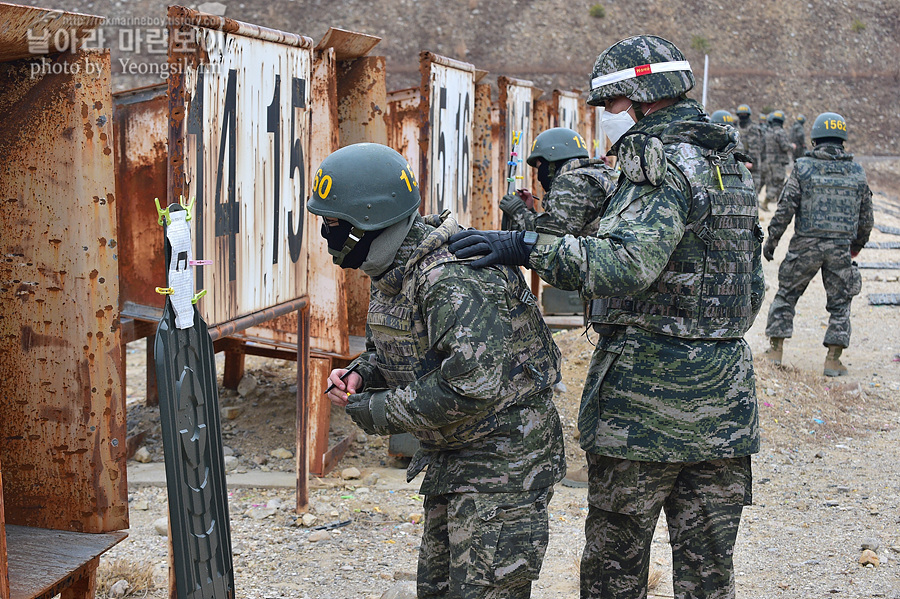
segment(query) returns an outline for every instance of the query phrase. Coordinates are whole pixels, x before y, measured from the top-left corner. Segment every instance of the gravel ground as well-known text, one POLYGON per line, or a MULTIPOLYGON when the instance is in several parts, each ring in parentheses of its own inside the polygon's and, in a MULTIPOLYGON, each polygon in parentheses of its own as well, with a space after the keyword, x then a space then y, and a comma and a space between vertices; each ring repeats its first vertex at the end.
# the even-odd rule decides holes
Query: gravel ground
MULTIPOLYGON (((757 359, 763 449, 754 459, 754 505, 744 511, 735 557, 738 596, 747 599, 834 597, 900 599, 900 463, 897 459, 900 423, 900 308, 867 304, 867 293, 900 293, 896 270, 863 270, 863 292, 853 303, 853 343, 843 356, 851 375, 837 380, 821 376, 825 350, 820 343, 827 322, 820 276, 815 279, 798 305, 794 338, 786 343, 785 368, 775 369, 757 359), (864 547, 874 550, 878 565, 860 565, 864 547)), ((232 489, 229 493, 237 598, 381 598, 386 591, 408 589, 414 577, 421 527, 422 497, 417 494, 418 480, 408 485, 381 440, 359 434, 340 409, 332 411, 332 435, 359 435, 337 470, 355 467, 360 477, 344 480, 338 472, 312 482, 309 527, 294 512, 294 489, 232 489), (349 525, 329 531, 314 531, 315 526, 350 520, 349 525)), ((225 422, 223 436, 242 470, 291 470, 293 460, 270 457, 271 450, 293 447, 293 364, 250 357, 246 368, 257 389, 243 396, 220 388, 220 403, 244 408, 238 418, 225 422)), ((551 505, 551 539, 540 580, 534 585, 534 598, 577 597, 577 572, 583 538, 586 491, 557 486, 551 505)), ((133 589, 133 596, 166 597, 167 539, 156 532, 153 523, 166 516, 166 490, 155 487, 130 488, 130 536, 102 558, 101 572, 115 562, 154 568, 157 589, 133 589)), ((577 405, 591 347, 578 330, 555 335, 564 355, 564 391, 557 395, 572 469, 582 465, 574 434, 577 405)), ((129 430, 148 430, 147 448, 150 460, 162 460, 156 410, 142 406, 143 348, 139 341, 128 348, 129 430)), ((652 574, 659 579, 649 596, 671 597, 671 558, 664 521, 660 520, 652 549, 652 574)), ((765 349, 765 315, 775 290, 777 267, 785 253, 789 231, 771 263, 764 264, 770 287, 764 309, 746 338, 756 354, 765 349)), ((900 228, 900 203, 897 185, 875 186, 876 224, 900 228)), ((860 262, 898 262, 898 250, 863 250, 860 262)), ((897 163, 879 167, 890 183, 897 182, 897 163)), ((871 241, 898 241, 897 236, 874 231, 871 241)), ((772 213, 762 213, 765 227, 772 213)))

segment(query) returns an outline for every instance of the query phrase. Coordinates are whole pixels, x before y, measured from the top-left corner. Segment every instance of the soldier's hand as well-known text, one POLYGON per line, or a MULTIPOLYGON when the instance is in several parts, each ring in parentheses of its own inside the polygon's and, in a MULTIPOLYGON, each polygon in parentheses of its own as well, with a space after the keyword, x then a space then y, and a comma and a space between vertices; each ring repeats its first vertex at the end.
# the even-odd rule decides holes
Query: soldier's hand
POLYGON ((768 261, 772 261, 774 258, 774 253, 777 243, 773 238, 769 237, 766 241, 763 247, 762 252, 764 258, 768 261))
POLYGON ((333 404, 341 407, 346 406, 348 402, 347 397, 355 393, 362 387, 362 378, 357 372, 350 372, 348 375, 346 369, 333 369, 329 375, 328 380, 330 387, 327 391, 326 394, 333 404))
POLYGON ((517 191, 517 195, 524 201, 525 206, 528 210, 533 211, 535 198, 529 189, 521 189, 517 191))
POLYGON ((448 249, 459 258, 466 258, 479 255, 484 256, 472 262, 471 267, 480 268, 496 264, 502 264, 514 266, 523 266, 527 264, 528 258, 536 240, 536 235, 531 231, 526 242, 526 232, 520 231, 481 231, 470 229, 461 231, 450 237, 448 249))
POLYGON ((501 199, 499 203, 500 209, 506 214, 512 217, 514 217, 520 212, 528 210, 526 204, 517 194, 506 194, 501 199))

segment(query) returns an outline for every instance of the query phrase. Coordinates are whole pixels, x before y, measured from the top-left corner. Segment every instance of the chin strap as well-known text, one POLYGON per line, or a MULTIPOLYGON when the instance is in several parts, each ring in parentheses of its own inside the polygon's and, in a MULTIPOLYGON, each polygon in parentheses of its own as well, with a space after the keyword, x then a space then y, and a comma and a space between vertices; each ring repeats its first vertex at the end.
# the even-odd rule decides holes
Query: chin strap
POLYGON ((339 252, 329 248, 328 251, 333 257, 334 264, 341 265, 346 257, 355 247, 366 232, 366 231, 354 225, 349 235, 342 248, 339 252))

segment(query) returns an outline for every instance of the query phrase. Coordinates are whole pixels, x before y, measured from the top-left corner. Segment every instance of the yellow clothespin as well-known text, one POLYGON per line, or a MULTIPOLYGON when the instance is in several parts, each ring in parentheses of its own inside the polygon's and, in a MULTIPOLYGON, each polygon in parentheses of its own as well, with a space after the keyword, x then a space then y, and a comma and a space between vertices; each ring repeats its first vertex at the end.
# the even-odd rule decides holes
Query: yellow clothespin
POLYGON ((156 287, 155 290, 158 294, 165 295, 173 295, 174 293, 174 288, 170 287, 156 287))
POLYGON ((171 224, 171 219, 168 206, 164 211, 161 207, 158 198, 155 198, 155 202, 158 215, 158 223, 160 226, 167 225, 167 226, 171 224))
POLYGON ((186 221, 190 221, 192 219, 195 202, 196 198, 194 197, 191 198, 188 203, 185 203, 184 196, 180 196, 179 203, 185 210, 187 214, 185 218, 186 221))
POLYGON ((207 294, 207 290, 203 289, 195 294, 191 300, 192 305, 193 304, 197 304, 198 300, 207 294))

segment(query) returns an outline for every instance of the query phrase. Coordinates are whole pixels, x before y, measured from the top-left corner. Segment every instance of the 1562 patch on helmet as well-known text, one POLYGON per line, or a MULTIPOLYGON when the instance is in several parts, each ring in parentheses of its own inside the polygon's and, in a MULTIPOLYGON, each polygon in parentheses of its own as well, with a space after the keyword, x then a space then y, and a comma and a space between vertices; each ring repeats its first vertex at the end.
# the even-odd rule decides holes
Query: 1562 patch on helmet
POLYGON ((648 183, 654 186, 659 186, 665 177, 667 165, 664 147, 660 138, 638 132, 625 135, 620 142, 617 154, 621 170, 631 182, 639 185, 648 183))

